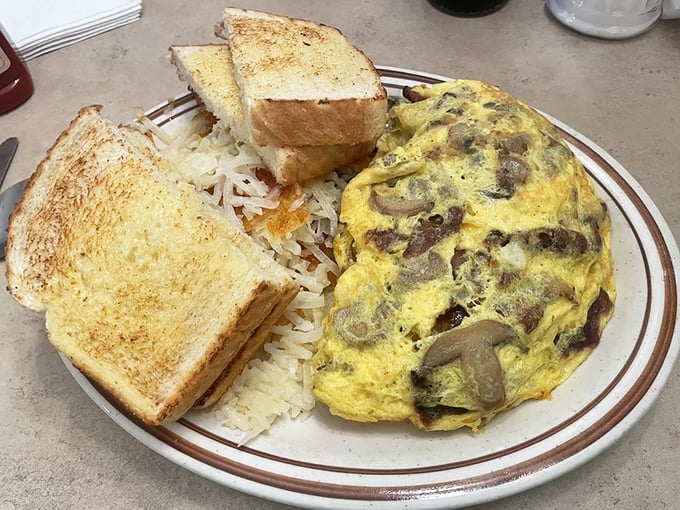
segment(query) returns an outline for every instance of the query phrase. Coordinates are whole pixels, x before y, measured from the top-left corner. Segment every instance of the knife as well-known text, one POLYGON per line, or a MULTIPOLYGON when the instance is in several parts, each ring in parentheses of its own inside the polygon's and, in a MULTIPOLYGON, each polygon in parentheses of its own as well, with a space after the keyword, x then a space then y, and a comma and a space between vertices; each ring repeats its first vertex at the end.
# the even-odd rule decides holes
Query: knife
POLYGON ((15 137, 10 137, 0 144, 0 187, 2 184, 6 176, 18 146, 18 139, 15 137))
MULTIPOLYGON (((0 236, 0 261, 4 260, 7 238, 7 230, 9 216, 14 205, 9 203, 8 197, 15 203, 17 199, 14 193, 3 192, 0 196, 0 221, 1 225, 0 236)), ((0 188, 4 181, 18 146, 18 140, 15 136, 5 140, 0 146, 0 188)))

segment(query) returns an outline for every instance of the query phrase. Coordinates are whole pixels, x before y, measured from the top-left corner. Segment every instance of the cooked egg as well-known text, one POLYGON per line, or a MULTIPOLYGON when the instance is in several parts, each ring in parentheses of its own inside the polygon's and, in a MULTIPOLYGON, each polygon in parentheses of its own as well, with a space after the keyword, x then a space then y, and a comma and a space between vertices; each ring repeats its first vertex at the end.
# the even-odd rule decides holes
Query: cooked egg
POLYGON ((582 167, 552 124, 527 105, 494 86, 482 82, 461 80, 407 90, 409 101, 393 106, 374 161, 351 181, 342 195, 341 212, 342 229, 335 239, 334 254, 342 271, 334 292, 334 302, 312 362, 315 394, 336 416, 364 422, 409 420, 421 429, 450 430, 465 426, 476 430, 497 413, 530 398, 545 398, 582 363, 599 341, 604 326, 612 313, 615 294, 608 211, 582 167))

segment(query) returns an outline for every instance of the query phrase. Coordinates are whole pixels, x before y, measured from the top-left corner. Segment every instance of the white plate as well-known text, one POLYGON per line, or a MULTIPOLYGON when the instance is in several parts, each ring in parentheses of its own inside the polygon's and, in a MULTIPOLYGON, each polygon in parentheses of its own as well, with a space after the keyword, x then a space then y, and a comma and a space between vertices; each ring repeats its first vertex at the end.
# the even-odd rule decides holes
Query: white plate
MULTIPOLYGON (((359 424, 332 417, 321 404, 305 422, 279 421, 269 432, 238 448, 233 433, 218 424, 211 411, 191 412, 176 423, 154 428, 143 425, 125 413, 66 360, 69 371, 95 403, 131 435, 161 455, 198 474, 231 488, 280 502, 312 508, 452 508, 494 500, 546 482, 586 462, 610 446, 646 412, 665 383, 680 348, 677 320, 678 309, 678 248, 667 225, 646 193, 622 166, 591 141, 560 122, 551 118, 587 169, 610 210, 613 223, 613 247, 618 292, 615 313, 595 351, 568 381, 554 391, 552 400, 528 402, 495 418, 482 432, 423 433, 406 424, 359 424)), ((153 121, 169 129, 186 122, 198 107, 192 95, 187 94, 148 112, 153 121)), ((443 81, 445 77, 382 66, 383 83, 391 95, 400 96, 402 86, 443 81)))

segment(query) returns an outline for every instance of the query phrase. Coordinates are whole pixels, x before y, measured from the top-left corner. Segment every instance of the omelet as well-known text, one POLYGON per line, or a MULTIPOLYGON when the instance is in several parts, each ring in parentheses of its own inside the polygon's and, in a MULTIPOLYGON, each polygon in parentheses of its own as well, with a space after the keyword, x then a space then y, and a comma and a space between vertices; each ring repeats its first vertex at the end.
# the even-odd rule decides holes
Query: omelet
POLYGON ((615 290, 610 242, 611 224, 606 204, 598 197, 586 172, 553 125, 531 107, 491 84, 470 80, 407 88, 404 100, 390 109, 386 131, 379 141, 373 162, 351 180, 341 195, 341 230, 334 240, 334 255, 341 269, 330 310, 312 364, 315 397, 339 417, 364 422, 407 421, 424 430, 479 429, 495 415, 528 399, 544 399, 573 373, 599 343, 603 329, 614 311, 615 290))

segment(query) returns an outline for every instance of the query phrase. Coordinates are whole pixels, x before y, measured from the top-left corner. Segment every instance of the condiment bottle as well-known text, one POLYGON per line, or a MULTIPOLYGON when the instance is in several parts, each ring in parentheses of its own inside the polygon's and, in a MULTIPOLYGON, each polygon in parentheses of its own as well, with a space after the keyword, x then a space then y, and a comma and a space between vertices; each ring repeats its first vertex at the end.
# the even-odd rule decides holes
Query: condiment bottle
POLYGON ((502 8, 509 0, 429 0, 429 3, 437 9, 447 14, 459 17, 478 17, 490 14, 502 8))
POLYGON ((27 68, 14 49, 1 27, 0 28, 0 114, 3 114, 15 108, 26 101, 33 93, 33 83, 27 68))

